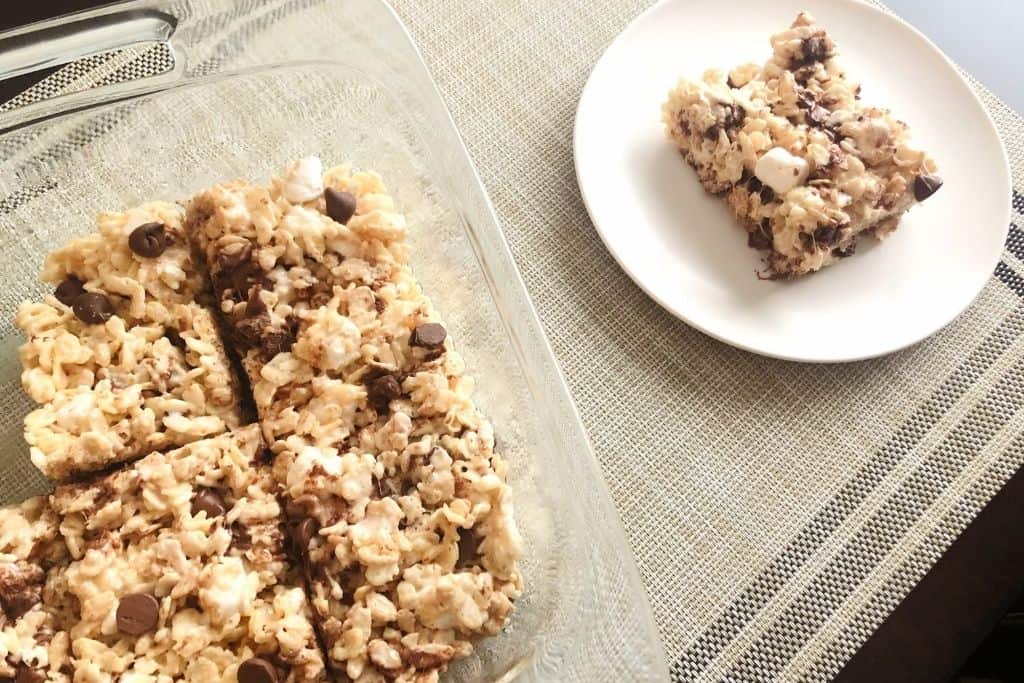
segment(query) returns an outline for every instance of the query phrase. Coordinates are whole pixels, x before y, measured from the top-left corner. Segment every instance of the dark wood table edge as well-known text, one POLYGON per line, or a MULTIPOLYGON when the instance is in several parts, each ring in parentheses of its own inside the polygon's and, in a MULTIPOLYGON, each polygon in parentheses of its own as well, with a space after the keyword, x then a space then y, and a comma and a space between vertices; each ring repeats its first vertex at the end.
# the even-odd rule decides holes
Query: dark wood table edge
POLYGON ((993 498, 916 586, 862 646, 837 677, 839 682, 904 683, 946 682, 953 678, 1022 592, 1024 575, 1024 469, 1019 469, 993 498))

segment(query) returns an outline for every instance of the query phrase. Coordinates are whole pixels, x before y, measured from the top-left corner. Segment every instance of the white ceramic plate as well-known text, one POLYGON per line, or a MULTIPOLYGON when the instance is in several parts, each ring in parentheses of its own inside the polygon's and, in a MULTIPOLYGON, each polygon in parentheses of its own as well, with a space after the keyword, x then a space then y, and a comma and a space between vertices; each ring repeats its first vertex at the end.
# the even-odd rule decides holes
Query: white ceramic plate
POLYGON ((1008 230, 1011 186, 1007 157, 987 111, 947 58, 920 33, 894 16, 852 0, 664 0, 637 18, 612 44, 596 66, 581 96, 575 126, 576 171, 583 198, 604 242, 626 272, 664 308, 713 337, 751 351, 780 358, 821 362, 848 361, 882 355, 918 342, 942 328, 968 306, 985 284, 999 260, 1008 230), (933 153, 945 185, 936 195, 911 210, 895 234, 884 243, 862 239, 855 256, 797 281, 761 281, 754 274, 764 265, 721 200, 705 195, 695 174, 664 135, 659 106, 681 75, 697 80, 707 67, 729 68, 747 61, 764 62, 770 54, 769 36, 789 25, 801 9, 811 12, 836 40, 848 75, 863 85, 862 101, 889 108, 910 125, 913 141, 933 153))

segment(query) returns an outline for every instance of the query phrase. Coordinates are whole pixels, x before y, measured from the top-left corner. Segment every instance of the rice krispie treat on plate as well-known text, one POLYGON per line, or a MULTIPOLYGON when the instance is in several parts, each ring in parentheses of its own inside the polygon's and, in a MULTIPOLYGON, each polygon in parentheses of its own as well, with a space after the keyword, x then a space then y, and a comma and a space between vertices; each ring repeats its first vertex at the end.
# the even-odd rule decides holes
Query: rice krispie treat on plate
POLYGON ((70 662, 68 658, 68 636, 65 629, 71 617, 65 602, 53 588, 61 586, 61 575, 68 562, 67 550, 58 531, 58 521, 45 496, 39 496, 18 505, 0 509, 0 680, 21 683, 70 682, 70 662))
POLYGON ((91 482, 61 486, 52 497, 72 559, 66 574, 66 588, 80 606, 77 622, 69 629, 76 683, 143 681, 229 681, 243 683, 302 683, 325 680, 323 661, 317 644, 301 579, 291 570, 285 552, 277 490, 269 471, 259 463, 263 443, 256 425, 191 444, 169 453, 152 453, 127 468, 91 482))
POLYGON ((767 277, 780 278, 805 275, 853 254, 859 237, 866 234, 882 239, 896 230, 900 217, 915 204, 933 195, 942 184, 931 156, 911 144, 908 126, 884 109, 864 105, 860 100, 860 86, 848 79, 836 58, 837 48, 830 35, 807 14, 801 12, 790 28, 771 37, 773 56, 762 66, 747 64, 726 73, 709 69, 700 82, 682 80, 663 105, 663 117, 668 135, 696 171, 706 191, 723 197, 747 231, 749 246, 768 251, 767 277))
POLYGON ((199 193, 190 204, 186 225, 206 257, 221 310, 229 320, 250 380, 263 431, 276 456, 273 471, 284 489, 293 539, 306 561, 315 612, 331 666, 353 680, 434 681, 454 658, 468 654, 474 638, 495 633, 508 621, 522 584, 515 563, 522 545, 513 520, 504 460, 494 453, 492 428, 470 400, 473 385, 441 322, 407 266, 405 222, 378 176, 338 167, 322 173, 318 158, 299 160, 267 188, 238 181, 199 193))
POLYGON ((24 390, 41 406, 26 417, 26 435, 33 463, 51 479, 60 480, 106 467, 158 449, 173 447, 222 432, 240 423, 239 393, 212 314, 201 305, 206 298, 200 269, 195 267, 181 224, 183 210, 172 204, 150 203, 123 213, 100 214, 98 232, 72 241, 49 255, 42 277, 57 288, 41 302, 25 302, 18 311, 15 322, 29 337, 20 350, 24 390))

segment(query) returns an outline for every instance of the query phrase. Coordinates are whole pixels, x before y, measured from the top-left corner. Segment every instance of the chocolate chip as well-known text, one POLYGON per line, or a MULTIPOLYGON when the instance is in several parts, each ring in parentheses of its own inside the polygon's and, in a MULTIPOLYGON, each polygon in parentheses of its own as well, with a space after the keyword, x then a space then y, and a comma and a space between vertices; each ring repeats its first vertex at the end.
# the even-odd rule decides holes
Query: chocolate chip
POLYGON ((415 347, 432 348, 442 347, 447 335, 445 328, 440 323, 423 323, 414 329, 410 338, 410 345, 415 347))
POLYGON ((41 590, 38 584, 31 583, 29 577, 19 573, 18 579, 5 584, 0 595, 0 606, 4 615, 11 621, 19 618, 28 612, 36 605, 41 602, 41 590))
POLYGON ((816 68, 812 63, 798 67, 793 73, 794 80, 800 85, 804 85, 816 74, 816 68))
POLYGON ((217 255, 218 267, 223 271, 232 271, 249 264, 253 249, 252 244, 248 242, 243 242, 239 248, 222 252, 217 255))
POLYGON ((74 302, 84 291, 84 283, 79 279, 73 275, 69 275, 55 288, 54 295, 59 301, 67 306, 72 306, 74 302))
POLYGON ((186 348, 186 344, 178 330, 170 327, 165 327, 164 331, 164 335, 172 345, 180 349, 185 350, 186 348))
POLYGON ((765 249, 769 249, 771 245, 765 236, 759 231, 754 231, 748 233, 748 247, 761 250, 765 249))
POLYGON ((709 127, 704 133, 704 138, 711 140, 716 140, 719 138, 719 134, 721 127, 716 123, 709 127))
POLYGON ((75 300, 72 306, 74 313, 78 319, 87 324, 101 324, 108 320, 114 313, 113 305, 108 297, 101 293, 91 292, 86 292, 79 295, 75 300))
POLYGON ((357 205, 357 198, 349 192, 336 190, 332 188, 327 188, 324 192, 327 214, 332 220, 345 225, 355 213, 357 205))
POLYGON ((269 448, 261 447, 258 451, 255 457, 257 463, 268 466, 272 464, 274 459, 274 454, 269 448))
POLYGON ((288 516, 293 519, 311 516, 320 505, 319 500, 315 495, 307 494, 296 498, 289 498, 285 504, 285 509, 288 516))
POLYGON ((916 177, 914 183, 914 194, 917 201, 923 201, 931 196, 943 185, 943 181, 939 176, 931 174, 923 174, 916 177))
POLYGON ((129 235, 128 243, 131 250, 136 254, 145 258, 154 258, 160 256, 165 250, 167 246, 167 238, 164 224, 157 222, 150 222, 136 227, 129 235))
POLYGON ((822 61, 828 57, 828 48, 825 40, 819 36, 813 36, 804 40, 802 44, 802 51, 805 61, 822 61))
POLYGON ((820 226, 814 232, 814 241, 820 246, 829 246, 833 244, 837 241, 839 234, 839 230, 834 226, 820 226))
POLYGON ((411 665, 416 669, 423 670, 436 669, 442 667, 454 657, 454 647, 445 644, 444 649, 422 650, 413 649, 407 652, 406 657, 411 665))
POLYGON ((6 602, 4 611, 7 617, 13 620, 19 618, 31 610, 34 606, 40 602, 40 596, 29 593, 23 593, 6 602))
POLYGON ((46 675, 42 672, 38 670, 29 668, 23 665, 18 668, 18 670, 15 678, 13 679, 14 683, 43 683, 46 679, 46 675))
POLYGON ((264 334, 260 343, 263 352, 267 358, 272 358, 278 354, 290 350, 294 342, 294 336, 290 331, 284 330, 272 330, 264 334))
POLYGON ((192 499, 191 512, 192 516, 196 516, 204 511, 210 520, 225 514, 226 510, 226 506, 222 497, 214 490, 210 488, 201 488, 192 499))
POLYGON ((246 306, 245 313, 246 317, 257 317, 267 312, 267 308, 265 303, 260 296, 262 290, 262 286, 257 284, 250 290, 246 306))
POLYGON ((757 229, 748 234, 748 246, 757 249, 771 249, 773 245, 773 234, 769 219, 765 218, 757 229))
POLYGON ((843 248, 835 248, 832 253, 839 258, 846 258, 852 256, 855 252, 856 244, 851 242, 847 247, 843 248))
POLYGON ((829 110, 817 104, 816 104, 808 110, 807 115, 808 120, 817 126, 822 126, 829 120, 831 113, 829 110))
POLYGON ((318 534, 319 526, 315 519, 307 517, 296 525, 294 531, 294 539, 297 549, 300 553, 304 553, 308 551, 311 540, 318 534))
POLYGON ((252 318, 244 318, 237 322, 234 327, 235 335, 240 344, 245 347, 251 347, 256 345, 260 342, 265 330, 269 325, 269 319, 266 315, 252 318))
POLYGON ((379 409, 386 408, 391 401, 400 397, 402 393, 400 384, 398 380, 394 375, 388 374, 373 379, 367 383, 367 391, 369 402, 379 409))
POLYGON ((479 540, 475 532, 471 529, 466 529, 460 528, 458 531, 458 559, 456 563, 456 568, 459 569, 466 567, 476 558, 479 540))
POLYGON ((242 551, 246 551, 252 547, 252 542, 251 535, 246 527, 237 522, 231 526, 232 540, 232 546, 242 551))
POLYGON ((827 122, 831 115, 830 111, 819 103, 813 93, 806 89, 801 89, 797 96, 798 100, 797 102, 798 106, 806 111, 805 115, 808 122, 813 125, 821 127, 827 122))
POLYGON ((240 665, 237 674, 237 679, 238 683, 277 683, 278 677, 276 670, 270 662, 261 658, 255 657, 247 660, 240 665))
POLYGON ((160 606, 155 596, 149 593, 137 593, 124 596, 120 599, 116 614, 116 623, 118 630, 125 634, 137 636, 151 631, 158 623, 160 606))
POLYGON ((759 191, 760 199, 761 197, 762 204, 766 204, 772 202, 776 196, 774 191, 771 186, 766 185, 762 185, 759 191))
POLYGON ((230 251, 221 252, 217 257, 218 268, 213 274, 216 288, 220 291, 233 290, 233 300, 237 302, 245 300, 249 293, 250 285, 257 280, 257 269, 252 260, 253 247, 251 243, 245 242, 230 251))
POLYGON ((725 105, 725 114, 723 124, 727 130, 740 127, 745 119, 746 113, 742 107, 735 105, 725 105))
POLYGON ((828 137, 830 141, 834 143, 838 142, 845 137, 836 129, 830 125, 826 124, 820 130, 828 137))

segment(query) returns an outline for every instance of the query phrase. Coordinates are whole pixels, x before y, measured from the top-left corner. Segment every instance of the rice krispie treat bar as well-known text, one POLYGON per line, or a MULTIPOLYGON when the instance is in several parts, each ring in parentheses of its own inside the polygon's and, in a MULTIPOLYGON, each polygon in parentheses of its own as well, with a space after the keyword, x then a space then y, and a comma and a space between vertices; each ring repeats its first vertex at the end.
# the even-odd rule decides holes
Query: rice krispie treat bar
POLYGON ((504 461, 493 452, 493 439, 485 422, 480 430, 436 436, 396 405, 395 413, 373 434, 387 445, 376 455, 354 449, 340 454, 336 449, 309 445, 297 454, 286 451, 277 457, 274 470, 285 488, 294 542, 306 559, 313 604, 329 659, 337 670, 352 679, 426 683, 436 681, 452 660, 470 654, 474 639, 497 634, 508 621, 523 585, 515 563, 521 552, 521 540, 515 526, 504 461))
POLYGON ((513 521, 504 461, 495 452, 492 428, 470 401, 473 386, 439 319, 406 265, 405 223, 378 176, 338 167, 323 173, 318 158, 299 160, 267 188, 238 181, 202 192, 191 202, 185 224, 205 255, 220 306, 233 331, 232 340, 242 351, 264 434, 276 455, 274 471, 285 492, 293 540, 305 559, 318 624, 333 668, 350 679, 433 682, 453 658, 469 654, 473 639, 498 632, 508 620, 522 584, 515 562, 522 543, 513 521))
POLYGON ((934 194, 942 184, 933 159, 910 143, 908 126, 886 110, 864 105, 860 100, 860 86, 848 79, 836 59, 837 48, 831 37, 807 13, 800 13, 790 28, 771 37, 773 56, 762 66, 747 63, 727 73, 709 69, 700 82, 682 80, 663 105, 663 117, 668 135, 696 171, 707 192, 723 196, 748 232, 749 246, 768 251, 767 277, 782 278, 808 274, 852 254, 861 235, 867 234, 881 239, 895 231, 902 213, 934 194))
POLYGON ((58 521, 46 498, 42 496, 30 499, 19 505, 0 509, 0 681, 14 681, 18 683, 69 682, 70 677, 69 643, 66 628, 71 616, 64 601, 53 589, 61 584, 61 575, 68 562, 67 550, 58 532, 58 521))
POLYGON ((52 497, 72 559, 65 573, 67 591, 79 604, 78 621, 69 629, 76 683, 110 683, 114 681, 280 683, 304 683, 325 680, 323 660, 316 640, 303 587, 286 559, 277 490, 269 471, 258 462, 263 444, 256 425, 193 443, 171 452, 150 454, 127 468, 92 482, 61 486, 52 497))
POLYGON ((15 321, 29 338, 20 350, 23 367, 22 382, 27 394, 41 406, 26 417, 25 426, 33 463, 51 479, 62 480, 137 457, 157 449, 173 447, 222 432, 240 423, 239 391, 212 315, 202 304, 207 299, 200 269, 195 267, 182 226, 182 208, 157 201, 122 213, 101 213, 98 232, 73 240, 48 256, 42 278, 57 288, 41 302, 24 302, 15 321))
MULTIPOLYGON (((405 223, 376 173, 351 173, 343 166, 324 173, 319 159, 312 157, 298 161, 268 187, 237 181, 201 192, 190 203, 186 224, 190 234, 206 258, 220 312, 224 315, 250 381, 265 437, 276 452, 290 436, 302 437, 299 441, 335 447, 352 435, 356 409, 368 401, 368 386, 360 379, 378 356, 382 367, 394 367, 392 344, 397 348, 402 340, 386 339, 385 324, 394 329, 408 316, 415 284, 406 268, 405 223)), ((413 330, 401 329, 406 340, 413 330)))

